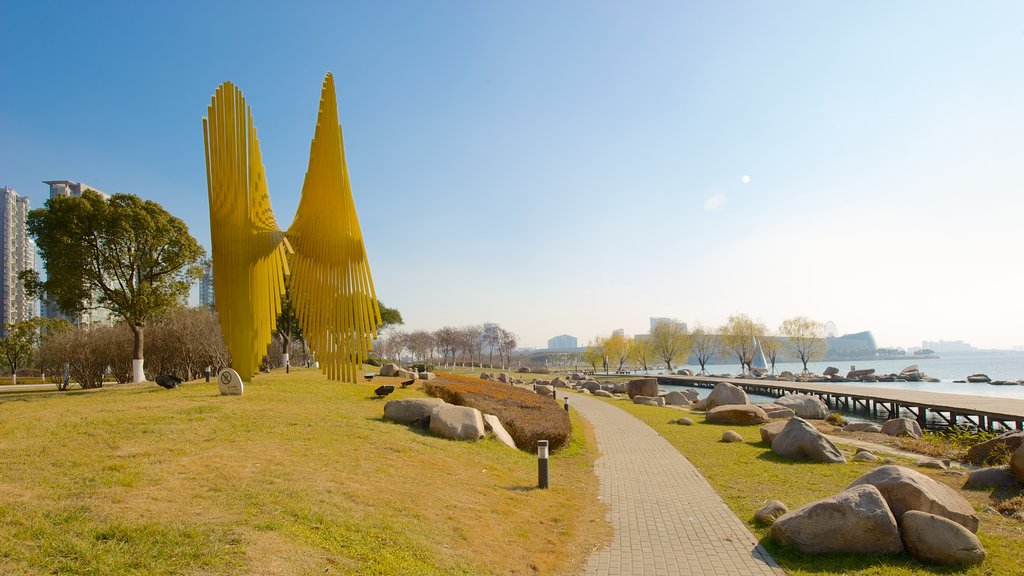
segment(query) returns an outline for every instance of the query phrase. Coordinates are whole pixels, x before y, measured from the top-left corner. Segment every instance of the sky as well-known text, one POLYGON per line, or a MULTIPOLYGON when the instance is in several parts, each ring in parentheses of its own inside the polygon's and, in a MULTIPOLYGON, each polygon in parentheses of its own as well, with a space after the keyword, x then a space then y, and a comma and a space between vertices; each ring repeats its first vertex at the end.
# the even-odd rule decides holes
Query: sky
POLYGON ((519 335, 522 346, 544 347, 548 338, 566 333, 585 341, 623 327, 627 334, 645 333, 652 315, 713 327, 742 312, 772 328, 796 314, 835 323, 841 333, 871 330, 880 346, 919 346, 922 340, 965 340, 982 349, 1024 345, 1020 223, 1024 210, 1024 2, 737 2, 479 2, 70 2, 0 0, 0 186, 11 186, 40 208, 48 195, 43 180, 68 179, 157 201, 184 221, 207 250, 210 236, 201 119, 218 84, 230 80, 240 87, 253 111, 277 221, 286 228, 298 204, 324 73, 334 72, 353 190, 378 297, 401 311, 409 330, 496 322, 519 335))

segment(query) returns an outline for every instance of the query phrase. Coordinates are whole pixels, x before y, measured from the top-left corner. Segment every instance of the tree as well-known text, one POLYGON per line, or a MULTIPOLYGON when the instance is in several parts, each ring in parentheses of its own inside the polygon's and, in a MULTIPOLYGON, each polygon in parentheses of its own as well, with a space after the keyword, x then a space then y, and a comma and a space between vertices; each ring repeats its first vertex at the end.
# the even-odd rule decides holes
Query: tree
POLYGON ((380 327, 381 330, 390 326, 404 325, 404 321, 399 311, 395 308, 390 308, 384 305, 378 298, 377 302, 381 317, 382 323, 380 327))
POLYGON ((605 355, 612 361, 617 363, 616 372, 621 372, 626 361, 629 357, 632 339, 626 337, 620 333, 615 333, 604 342, 604 347, 605 355))
POLYGON ((636 363, 645 371, 649 370, 648 365, 653 357, 650 339, 637 337, 632 340, 629 357, 631 361, 636 363))
POLYGON ((434 331, 434 336, 437 347, 442 356, 442 363, 447 366, 449 356, 451 359, 451 365, 454 366, 455 358, 458 348, 458 333, 456 329, 452 327, 444 327, 434 331))
POLYGON ((691 332, 693 347, 693 351, 700 366, 702 375, 706 373, 706 365, 713 357, 721 352, 722 341, 718 335, 710 333, 706 328, 699 325, 691 332))
POLYGON ((286 280, 285 285, 285 290, 281 298, 281 312, 277 318, 276 327, 277 334, 281 342, 282 362, 286 369, 286 372, 290 372, 290 351, 293 338, 301 340, 303 336, 301 328, 297 319, 291 297, 289 284, 286 280))
POLYGON ((79 197, 59 196, 48 200, 44 208, 31 211, 28 216, 28 231, 36 242, 47 272, 47 280, 41 281, 36 271, 28 270, 18 274, 28 291, 37 296, 44 294, 66 313, 75 314, 87 308, 95 295, 95 306, 107 309, 127 323, 134 336, 133 365, 133 382, 144 381, 144 328, 152 320, 168 310, 183 303, 193 281, 202 275, 201 260, 205 251, 189 233, 186 224, 153 201, 145 201, 134 195, 116 194, 106 200, 94 191, 87 190, 79 197))
POLYGON ((691 351, 692 345, 691 336, 681 324, 673 320, 671 321, 657 323, 651 330, 650 338, 652 355, 666 364, 667 371, 671 372, 673 363, 685 362, 691 351))
POLYGON ((12 384, 17 385, 17 370, 30 359, 35 349, 38 339, 40 324, 36 318, 12 323, 3 323, 3 330, 4 334, 0 339, 0 351, 4 365, 10 368, 12 375, 12 384))
POLYGON ((499 328, 499 340, 498 344, 499 352, 499 357, 503 365, 506 369, 510 369, 512 356, 518 344, 518 339, 517 335, 507 330, 499 328))
POLYGON ((606 363, 606 357, 604 349, 604 339, 600 337, 595 337, 583 351, 583 360, 592 366, 595 373, 598 371, 598 367, 602 362, 606 363))
MULTIPOLYGON (((489 353, 488 363, 490 367, 493 363, 493 351, 500 346, 503 335, 503 329, 493 324, 487 326, 484 328, 481 336, 483 343, 488 347, 489 353)), ((498 356, 502 356, 500 352, 498 356)))
POLYGON ((802 362, 804 374, 808 371, 807 364, 813 360, 823 358, 827 349, 827 343, 823 337, 824 333, 824 326, 820 323, 805 317, 797 316, 783 322, 779 329, 780 334, 786 338, 786 347, 802 362))
POLYGON ((754 322, 745 314, 737 314, 729 317, 726 324, 722 329, 722 334, 726 347, 734 353, 741 364, 741 373, 747 370, 752 362, 755 350, 754 339, 764 335, 765 330, 763 326, 754 322))
POLYGON ((759 339, 761 349, 765 356, 771 367, 771 373, 775 374, 775 366, 779 352, 784 348, 784 342, 781 337, 774 335, 767 334, 759 339))

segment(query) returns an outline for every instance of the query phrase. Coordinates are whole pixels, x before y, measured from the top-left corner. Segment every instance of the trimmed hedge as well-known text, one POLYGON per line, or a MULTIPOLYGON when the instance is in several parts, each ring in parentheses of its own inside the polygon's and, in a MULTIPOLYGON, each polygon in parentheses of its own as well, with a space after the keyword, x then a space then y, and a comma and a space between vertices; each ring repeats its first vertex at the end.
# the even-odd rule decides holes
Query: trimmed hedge
POLYGON ((506 384, 442 372, 436 379, 424 382, 425 393, 453 404, 472 407, 484 413, 496 415, 519 448, 528 451, 535 450, 538 440, 547 439, 552 450, 565 446, 570 439, 571 427, 567 411, 549 396, 542 395, 506 384))

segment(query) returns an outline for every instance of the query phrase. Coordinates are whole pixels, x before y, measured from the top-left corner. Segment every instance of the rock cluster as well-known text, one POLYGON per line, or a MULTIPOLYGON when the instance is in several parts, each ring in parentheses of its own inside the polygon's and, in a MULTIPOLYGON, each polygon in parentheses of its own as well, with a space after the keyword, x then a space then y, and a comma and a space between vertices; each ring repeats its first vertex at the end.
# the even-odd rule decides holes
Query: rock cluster
POLYGON ((384 407, 384 418, 399 423, 427 428, 431 433, 444 438, 462 440, 476 440, 483 437, 488 430, 501 442, 515 449, 515 443, 496 416, 481 413, 478 409, 450 404, 438 398, 408 398, 388 401, 384 407))
POLYGON ((807 505, 778 517, 771 529, 772 537, 782 545, 794 547, 806 553, 854 553, 887 554, 905 550, 913 557, 925 563, 941 565, 976 565, 984 559, 986 553, 976 535, 977 519, 969 503, 953 490, 914 470, 897 466, 883 466, 858 478, 843 492, 807 505))

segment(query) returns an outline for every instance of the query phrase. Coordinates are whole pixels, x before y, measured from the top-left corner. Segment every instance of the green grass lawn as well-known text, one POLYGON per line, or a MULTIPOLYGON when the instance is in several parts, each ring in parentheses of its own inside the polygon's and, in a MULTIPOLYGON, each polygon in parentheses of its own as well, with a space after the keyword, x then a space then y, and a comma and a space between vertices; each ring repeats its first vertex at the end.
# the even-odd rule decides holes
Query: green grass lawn
MULTIPOLYGON (((451 442, 381 419, 384 401, 372 398, 373 385, 329 383, 318 371, 299 369, 258 376, 242 397, 220 397, 214 384, 191 382, 169 392, 153 384, 114 387, 88 392, 46 392, 0 398, 0 574, 216 574, 575 574, 590 551, 610 537, 591 468, 594 442, 586 442, 584 423, 574 418, 571 444, 552 457, 552 490, 536 490, 536 454, 509 449, 495 440, 451 442)), ((423 396, 416 388, 396 391, 391 398, 423 396)))
MULTIPOLYGON (((668 424, 669 420, 685 414, 675 409, 643 406, 620 400, 607 400, 647 423, 667 439, 703 473, 735 513, 746 522, 787 573, 797 575, 912 575, 923 574, 1016 575, 1024 573, 1024 523, 981 511, 988 504, 993 503, 988 492, 961 491, 978 512, 981 522, 978 534, 988 554, 984 564, 968 569, 942 569, 926 567, 904 555, 882 558, 847 555, 809 556, 777 546, 769 537, 770 528, 755 524, 752 514, 768 500, 776 499, 785 503, 790 510, 841 491, 855 478, 876 467, 879 463, 851 462, 844 465, 809 463, 785 460, 771 452, 770 447, 760 442, 759 427, 706 424, 701 413, 690 415, 698 424, 691 426, 668 424), (734 430, 744 437, 745 443, 728 444, 719 442, 725 430, 734 430)), ((944 475, 938 471, 914 468, 958 490, 966 477, 944 475)))

